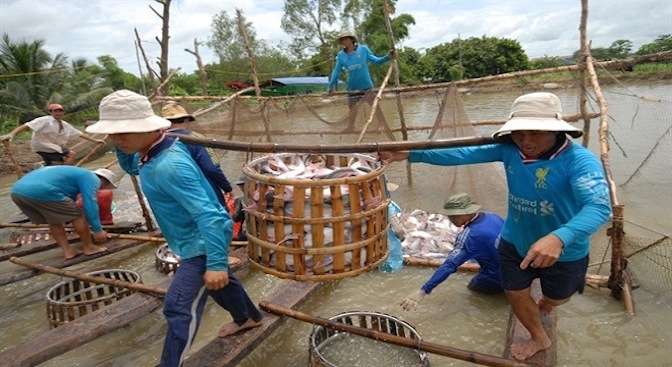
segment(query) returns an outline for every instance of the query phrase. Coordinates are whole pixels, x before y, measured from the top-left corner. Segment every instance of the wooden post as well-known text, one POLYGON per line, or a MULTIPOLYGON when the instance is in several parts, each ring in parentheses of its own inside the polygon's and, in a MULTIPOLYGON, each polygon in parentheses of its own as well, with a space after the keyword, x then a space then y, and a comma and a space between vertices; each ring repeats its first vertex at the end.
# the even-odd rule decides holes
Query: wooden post
POLYGON ((362 141, 365 134, 375 115, 378 108, 378 104, 380 100, 385 87, 391 75, 392 69, 391 65, 387 73, 385 78, 372 104, 372 108, 371 113, 360 134, 356 142, 359 143, 362 141))
POLYGON ((23 174, 21 169, 11 150, 10 144, 8 140, 3 140, 2 142, 6 153, 10 158, 13 164, 15 171, 17 175, 17 178, 21 178, 23 174))
POLYGON ((145 64, 146 67, 148 71, 149 87, 154 93, 155 89, 155 85, 154 78, 155 73, 153 69, 151 67, 148 59, 142 46, 141 41, 137 28, 134 28, 134 30, 136 37, 137 46, 139 49, 143 57, 145 64))
POLYGON ((189 53, 190 53, 196 57, 196 61, 201 81, 201 87, 203 91, 203 95, 207 96, 209 95, 208 90, 207 75, 207 71, 203 65, 201 57, 198 48, 198 43, 197 38, 194 38, 194 51, 185 48, 184 50, 189 53))
POLYGON ((586 32, 588 12, 587 0, 586 0, 585 5, 582 0, 582 9, 580 25, 580 47, 579 76, 579 80, 580 86, 579 90, 580 96, 579 105, 580 111, 584 121, 583 132, 584 132, 582 144, 584 147, 588 147, 589 143, 590 127, 590 118, 588 117, 587 102, 587 87, 586 64, 587 60, 590 55, 590 47, 587 42, 587 30, 586 32))
MULTIPOLYGON (((396 88, 400 88, 400 81, 398 64, 397 59, 395 41, 390 19, 390 7, 389 0, 385 0, 383 5, 385 25, 387 31, 390 50, 394 52, 394 56, 392 59, 392 66, 394 71, 395 83, 396 88)), ((398 91, 396 95, 397 106, 399 114, 402 136, 402 140, 408 140, 408 136, 402 102, 400 93, 398 91)))
POLYGON ((147 231, 154 231, 155 229, 153 221, 145 204, 144 197, 142 191, 135 175, 130 175, 137 197, 146 223, 147 231))

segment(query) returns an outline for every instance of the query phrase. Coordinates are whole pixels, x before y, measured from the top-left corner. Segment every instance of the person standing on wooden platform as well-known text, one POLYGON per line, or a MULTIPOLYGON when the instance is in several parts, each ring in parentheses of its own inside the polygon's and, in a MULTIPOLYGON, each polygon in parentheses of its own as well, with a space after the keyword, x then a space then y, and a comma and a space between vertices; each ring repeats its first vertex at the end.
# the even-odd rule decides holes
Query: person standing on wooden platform
POLYGON ((242 331, 261 326, 262 315, 250 298, 241 284, 229 271, 228 247, 232 236, 232 219, 216 198, 216 194, 183 143, 164 134, 171 122, 154 114, 148 98, 127 90, 119 90, 101 99, 99 121, 87 128, 87 132, 109 134, 114 144, 119 164, 127 173, 140 176, 142 187, 161 230, 171 249, 182 258, 165 298, 164 312, 168 325, 160 366, 166 367, 181 366, 196 334, 208 295, 232 315, 233 321, 222 326, 218 335, 226 337, 242 331))
POLYGON ((69 165, 73 164, 76 158, 76 152, 69 150, 66 145, 71 138, 78 137, 97 143, 104 143, 104 141, 95 139, 84 133, 76 129, 63 119, 65 111, 62 105, 54 103, 48 106, 50 115, 39 117, 17 127, 7 134, 0 136, 0 141, 12 141, 16 135, 28 129, 32 131, 31 144, 31 148, 34 152, 42 157, 46 166, 55 165, 69 165))
POLYGON ((519 360, 524 360, 551 346, 551 340, 543 328, 540 315, 550 313, 554 307, 568 302, 575 292, 583 293, 588 262, 590 236, 605 224, 611 216, 609 188, 604 176, 604 169, 595 155, 583 146, 572 142, 568 137, 579 138, 584 132, 563 120, 560 99, 552 93, 538 92, 520 96, 513 102, 508 120, 492 137, 499 143, 481 146, 379 153, 379 158, 385 163, 406 160, 448 166, 503 161, 508 190, 508 212, 503 228, 498 250, 503 287, 514 313, 531 335, 530 340, 510 345, 511 356, 519 360), (539 277, 543 296, 537 305, 530 293, 532 281, 539 277))
MULTIPOLYGON (((232 186, 223 172, 219 161, 213 149, 195 144, 185 144, 192 157, 203 172, 206 178, 217 194, 217 198, 224 208, 228 210, 226 203, 226 197, 232 197, 232 186)), ((196 121, 195 117, 187 112, 184 108, 175 103, 168 103, 162 107, 162 116, 171 122, 171 127, 167 130, 170 132, 198 137, 205 137, 202 134, 192 131, 190 127, 191 123, 196 121)))
POLYGON ((447 258, 430 279, 419 289, 402 300, 401 305, 406 311, 412 311, 437 286, 448 278, 461 265, 471 259, 476 260, 480 266, 478 274, 474 276, 467 286, 470 290, 486 294, 493 294, 503 292, 501 284, 499 261, 497 250, 500 235, 504 221, 498 214, 486 212, 480 212, 480 206, 473 202, 468 194, 462 193, 450 197, 444 202, 443 214, 447 215, 454 225, 462 228, 455 241, 453 250, 448 254, 447 258))
MULTIPOLYGON (((113 210, 113 202, 114 194, 113 190, 117 188, 116 181, 116 177, 115 173, 108 169, 104 168, 99 168, 93 172, 102 179, 107 181, 103 186, 108 188, 102 188, 98 191, 96 196, 99 210, 99 217, 102 225, 114 225, 113 210)), ((81 194, 77 194, 76 204, 78 208, 83 209, 83 199, 81 194)))
MULTIPOLYGON (((350 115, 348 119, 348 125, 344 132, 354 132, 354 119, 353 110, 357 104, 374 85, 369 70, 368 62, 378 65, 389 61, 391 57, 394 57, 394 51, 390 50, 388 55, 380 57, 376 56, 367 46, 359 44, 356 36, 351 31, 344 31, 339 35, 338 40, 343 49, 338 52, 336 56, 336 63, 332 72, 327 88, 327 95, 332 93, 337 84, 340 73, 344 70, 347 72, 347 78, 348 104, 350 111, 350 115)), ((382 119, 382 112, 376 110, 377 117, 382 119)))
POLYGON ((106 242, 107 234, 102 228, 96 196, 98 190, 113 187, 113 184, 106 179, 87 169, 71 166, 50 166, 36 169, 25 175, 14 184, 10 192, 11 198, 21 211, 35 224, 49 224, 49 232, 63 252, 65 260, 69 260, 81 254, 90 255, 106 251, 106 248, 94 244, 91 237, 91 231, 96 242, 106 242), (71 222, 83 245, 83 251, 78 249, 70 248, 65 229, 66 222, 71 222), (76 199, 78 194, 82 195, 84 212, 76 206, 76 199))

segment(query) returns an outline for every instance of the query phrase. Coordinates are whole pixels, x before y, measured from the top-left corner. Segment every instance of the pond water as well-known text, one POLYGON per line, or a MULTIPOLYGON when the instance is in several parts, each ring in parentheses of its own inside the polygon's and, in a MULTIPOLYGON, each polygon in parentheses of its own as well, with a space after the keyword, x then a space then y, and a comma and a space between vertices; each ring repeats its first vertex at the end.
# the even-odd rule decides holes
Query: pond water
MULTIPOLYGON (((509 308, 505 296, 485 296, 474 294, 466 288, 471 274, 454 274, 431 294, 415 312, 405 312, 398 304, 402 298, 420 287, 434 273, 430 268, 406 267, 394 273, 374 271, 352 278, 328 282, 301 305, 300 311, 327 318, 346 311, 375 311, 392 315, 413 325, 425 340, 457 348, 501 356, 504 347, 509 308)), ((627 317, 622 302, 610 298, 609 290, 586 289, 584 294, 575 296, 558 310, 558 366, 672 366, 672 297, 668 281, 662 288, 640 287, 634 291, 637 316, 627 317)), ((156 366, 166 329, 162 313, 155 312, 124 328, 108 334, 47 362, 42 366, 156 366)), ((651 128, 643 129, 633 122, 648 111, 657 111, 657 106, 644 100, 632 105, 632 95, 656 96, 669 106, 672 100, 672 89, 664 84, 604 88, 611 108, 636 110, 614 121, 615 135, 624 140, 635 140, 634 144, 627 144, 628 151, 612 153, 612 169, 619 185, 628 179, 656 144, 657 139, 671 123, 669 114, 652 113, 644 117, 651 128)), ((45 296, 49 288, 62 279, 52 275, 41 275, 0 288, 0 352, 6 351, 48 330, 45 296)), ((625 217, 663 234, 672 233, 672 173, 669 160, 671 146, 666 146, 667 166, 645 167, 634 177, 635 183, 619 188, 619 197, 627 209, 625 217)), ((289 319, 283 325, 239 364, 243 367, 307 366, 311 324, 289 319)), ((141 274, 144 284, 155 285, 166 278, 154 269, 154 255, 157 245, 151 243, 72 267, 77 272, 112 268, 131 269, 141 274)), ((472 120, 503 119, 517 93, 479 94, 463 94, 463 102, 472 120)), ((407 211, 418 207, 433 212, 445 194, 437 182, 436 194, 420 193, 402 187, 393 193, 393 199, 407 211)), ((222 324, 230 321, 228 314, 209 301, 200 329, 191 351, 196 351, 213 339, 222 324)), ((142 220, 130 179, 126 175, 115 194, 116 220, 142 220)), ((254 301, 260 301, 283 281, 250 267, 240 278, 254 301)), ((424 119, 430 123, 436 118, 437 102, 433 97, 404 100, 406 119, 424 119)), ((13 177, 2 177, 0 184, 1 219, 5 221, 17 212, 8 197, 13 177)), ((222 154, 222 160, 226 175, 233 181, 240 173, 241 157, 222 154)), ((430 354, 431 366, 464 366, 472 364, 430 354)), ((575 111, 576 90, 557 90, 568 110, 575 111)), ((659 273, 672 273, 669 248, 659 267, 659 273)), ((99 167, 114 158, 110 154, 86 166, 99 167)), ((479 127, 479 133, 487 135, 496 129, 492 126, 479 127)), ((395 108, 391 98, 383 103, 385 113, 395 108)), ((28 256, 29 260, 40 261, 47 253, 28 256)), ((2 261, 0 268, 4 271, 16 265, 2 261)), ((590 148, 597 152, 598 142, 596 136, 591 142, 590 148)), ((399 123, 390 117, 391 124, 399 123)), ((6 229, 1 235, 6 239, 6 229)))

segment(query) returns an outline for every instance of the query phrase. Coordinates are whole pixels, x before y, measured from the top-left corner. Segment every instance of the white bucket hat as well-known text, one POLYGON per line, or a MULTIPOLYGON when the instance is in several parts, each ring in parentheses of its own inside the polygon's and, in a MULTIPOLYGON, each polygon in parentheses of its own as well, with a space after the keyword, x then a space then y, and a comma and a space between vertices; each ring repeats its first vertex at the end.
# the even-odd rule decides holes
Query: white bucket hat
POLYGON ((544 92, 537 92, 524 95, 517 98, 512 105, 508 121, 497 131, 493 134, 493 138, 499 140, 507 136, 514 131, 530 130, 533 131, 544 131, 565 132, 574 138, 582 137, 583 131, 571 125, 562 119, 562 112, 561 101, 555 94, 544 92))
POLYGON ((138 94, 127 90, 119 90, 108 95, 101 100, 99 110, 99 121, 89 126, 85 130, 87 133, 102 134, 135 133, 150 132, 165 129, 171 126, 170 121, 155 114, 147 97, 138 94))
POLYGON ((93 173, 108 180, 115 189, 119 186, 116 184, 116 174, 112 171, 108 169, 102 168, 101 168, 94 170, 93 173))
POLYGON ((357 43, 357 37, 351 31, 347 30, 345 30, 340 33, 337 39, 338 40, 340 41, 340 39, 348 37, 352 38, 353 42, 353 43, 357 43))

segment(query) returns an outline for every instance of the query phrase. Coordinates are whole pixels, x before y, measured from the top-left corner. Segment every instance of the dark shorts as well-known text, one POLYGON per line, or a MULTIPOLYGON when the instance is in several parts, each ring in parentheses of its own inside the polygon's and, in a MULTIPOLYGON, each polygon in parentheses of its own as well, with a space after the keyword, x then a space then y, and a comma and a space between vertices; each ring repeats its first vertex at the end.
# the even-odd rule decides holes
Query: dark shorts
POLYGON ((478 274, 472 278, 468 285, 468 288, 473 291, 485 294, 494 294, 503 292, 503 287, 502 289, 501 283, 497 283, 479 274, 478 274))
POLYGON ((51 202, 36 200, 15 194, 11 194, 11 199, 17 206, 29 219, 32 223, 39 224, 63 224, 71 221, 83 215, 83 212, 76 206, 75 202, 69 199, 57 202, 51 202))
POLYGON ((545 268, 534 268, 529 266, 524 270, 520 269, 520 264, 524 258, 519 255, 516 250, 514 245, 502 239, 500 242, 498 250, 500 261, 500 268, 502 280, 502 285, 504 289, 513 291, 525 289, 531 286, 532 281, 536 278, 540 279, 541 286, 543 295, 553 300, 562 300, 570 298, 576 292, 583 293, 588 262, 588 257, 574 261, 562 262, 556 262, 553 266, 545 268))
POLYGON ((63 148, 63 152, 62 153, 54 152, 35 152, 42 157, 44 161, 47 166, 52 165, 52 162, 57 161, 63 162, 66 156, 69 154, 70 150, 66 148, 63 148))
POLYGON ((349 94, 348 97, 348 105, 350 109, 355 108, 357 104, 360 100, 366 96, 366 92, 364 91, 359 92, 361 93, 353 94, 349 94))

